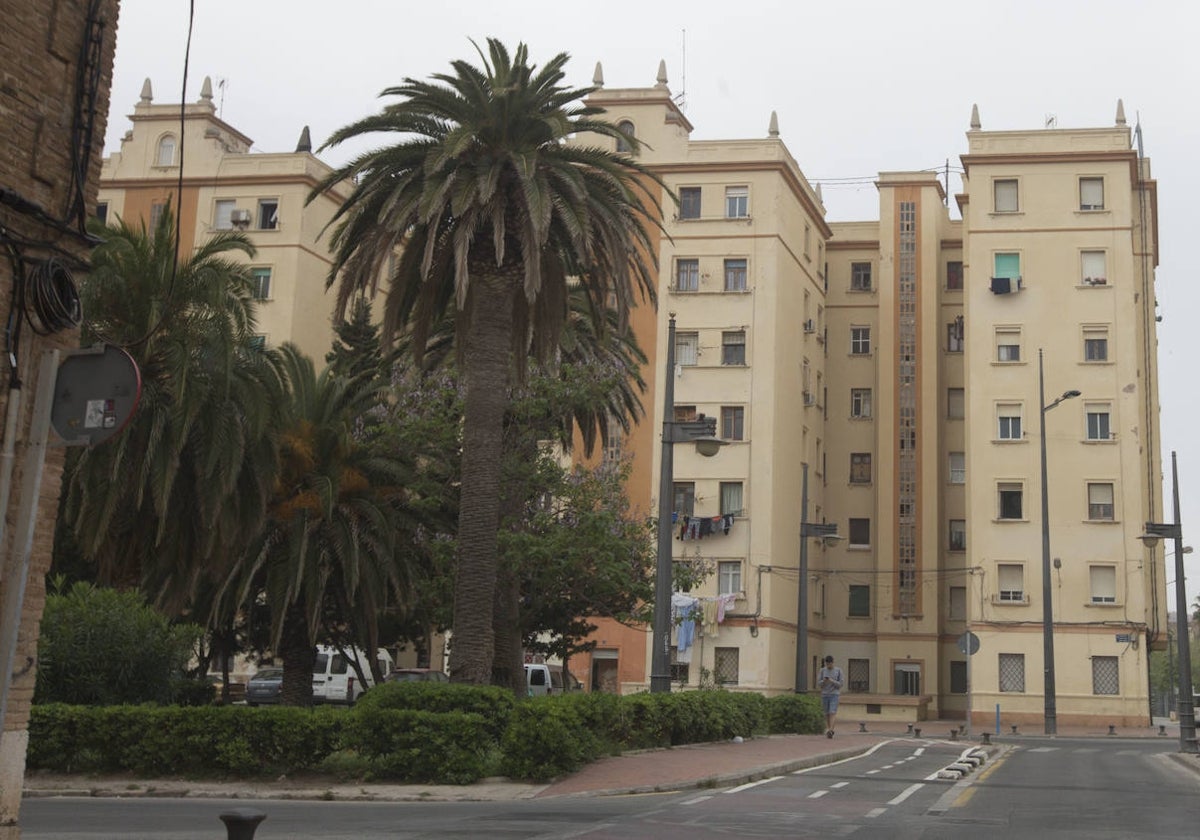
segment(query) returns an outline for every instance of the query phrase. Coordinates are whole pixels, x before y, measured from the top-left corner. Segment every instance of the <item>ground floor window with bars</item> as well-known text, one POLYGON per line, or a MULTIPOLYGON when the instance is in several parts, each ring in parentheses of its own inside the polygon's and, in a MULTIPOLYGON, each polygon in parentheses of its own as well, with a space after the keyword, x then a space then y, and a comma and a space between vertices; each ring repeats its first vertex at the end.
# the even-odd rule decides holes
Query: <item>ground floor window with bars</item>
POLYGON ((1119 695, 1119 666, 1117 657, 1105 656, 1092 656, 1092 665, 1093 693, 1097 695, 1119 695))
POLYGON ((870 662, 866 659, 849 659, 847 667, 847 691, 853 693, 870 693, 870 662))
POLYGON ((670 662, 670 681, 686 685, 689 679, 689 663, 678 663, 678 651, 676 646, 672 645, 669 650, 670 662))
POLYGON ((715 647, 714 652, 714 661, 713 678, 717 685, 737 685, 739 681, 739 648, 733 647, 715 647))
POLYGON ((1023 654, 1000 653, 999 658, 999 692, 1025 693, 1025 658, 1023 654))

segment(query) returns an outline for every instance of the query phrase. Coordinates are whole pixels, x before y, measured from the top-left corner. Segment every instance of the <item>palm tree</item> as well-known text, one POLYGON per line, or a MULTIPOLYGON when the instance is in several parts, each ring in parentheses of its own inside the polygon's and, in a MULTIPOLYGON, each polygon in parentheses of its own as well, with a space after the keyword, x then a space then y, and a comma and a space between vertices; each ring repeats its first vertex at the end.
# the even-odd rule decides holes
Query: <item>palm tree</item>
POLYGON ((380 454, 354 436, 354 421, 380 404, 384 386, 378 378, 337 376, 330 368, 317 375, 312 361, 289 343, 280 349, 286 385, 279 453, 280 465, 263 532, 243 558, 226 594, 227 603, 246 604, 261 597, 270 609, 272 646, 283 661, 282 703, 303 706, 311 702, 311 679, 315 642, 327 616, 335 616, 336 630, 372 652, 378 647, 377 618, 385 600, 404 601, 407 573, 400 547, 401 535, 410 531, 404 522, 400 496, 408 474, 398 459, 380 454))
POLYGON ((105 340, 126 347, 140 368, 143 388, 140 402, 124 433, 104 446, 82 451, 69 467, 63 511, 83 554, 96 562, 99 579, 141 586, 159 605, 176 610, 186 608, 205 575, 218 580, 229 559, 258 529, 273 482, 274 444, 271 434, 271 410, 280 387, 274 357, 254 346, 255 304, 249 267, 231 258, 253 256, 253 246, 240 232, 219 233, 198 246, 176 269, 175 221, 167 209, 152 232, 124 221, 93 230, 105 240, 93 252, 93 268, 80 290, 87 319, 84 341, 105 340))
POLYGON ((540 69, 531 64, 524 43, 512 54, 497 40, 489 38, 481 68, 464 61, 452 62, 453 73, 435 74, 430 82, 408 79, 383 94, 402 98, 379 113, 336 131, 325 147, 379 132, 399 134, 399 142, 364 153, 328 177, 317 193, 352 178, 355 189, 336 215, 330 283, 338 282, 339 309, 359 290, 373 287, 394 255, 399 251, 384 310, 385 335, 410 325, 418 357, 428 331, 453 299, 465 392, 462 483, 450 672, 452 680, 480 684, 490 681, 492 661, 492 602, 496 571, 501 438, 514 357, 548 358, 557 347, 560 326, 565 322, 568 278, 577 278, 599 312, 608 304, 625 314, 638 298, 655 299, 650 226, 658 225, 657 179, 630 157, 594 147, 567 144, 571 134, 629 138, 579 100, 592 91, 562 85, 567 55, 561 53, 540 69))

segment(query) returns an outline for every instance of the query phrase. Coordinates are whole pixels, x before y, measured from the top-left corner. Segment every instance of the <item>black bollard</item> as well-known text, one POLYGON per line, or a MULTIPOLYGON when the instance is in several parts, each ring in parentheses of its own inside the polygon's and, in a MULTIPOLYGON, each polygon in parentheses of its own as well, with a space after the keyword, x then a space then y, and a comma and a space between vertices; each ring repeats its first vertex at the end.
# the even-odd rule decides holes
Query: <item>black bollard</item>
POLYGON ((991 743, 990 739, 991 733, 986 731, 981 733, 982 741, 984 745, 990 745, 991 743))
POLYGON ((921 737, 921 729, 918 727, 913 730, 914 737, 918 738, 921 737))
POLYGON ((1116 735, 1115 725, 1110 724, 1108 727, 1108 732, 1107 734, 1111 736, 1116 735))
POLYGON ((1017 724, 1012 724, 1014 725, 1011 725, 1012 734, 1017 734, 1018 726, 1017 724))
POLYGON ((950 741, 957 741, 958 739, 959 730, 956 728, 952 728, 950 731, 950 741))
POLYGON ((865 733, 868 731, 865 722, 860 722, 859 726, 861 727, 857 730, 861 733, 865 733))
POLYGON ((1165 725, 1160 724, 1158 728, 1158 736, 1163 736, 1167 735, 1165 725))
POLYGON ((266 813, 250 808, 238 808, 224 812, 218 815, 227 827, 227 840, 253 840, 257 827, 266 817, 266 813))

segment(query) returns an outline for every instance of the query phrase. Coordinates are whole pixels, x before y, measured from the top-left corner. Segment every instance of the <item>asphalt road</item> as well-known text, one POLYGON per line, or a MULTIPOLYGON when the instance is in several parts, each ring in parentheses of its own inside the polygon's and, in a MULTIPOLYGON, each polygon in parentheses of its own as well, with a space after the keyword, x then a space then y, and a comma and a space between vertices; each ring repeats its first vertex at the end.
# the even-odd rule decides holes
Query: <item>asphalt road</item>
POLYGON ((883 744, 859 758, 728 789, 634 796, 467 803, 371 803, 138 799, 30 799, 21 808, 25 840, 150 840, 216 840, 227 836, 217 814, 231 807, 259 807, 269 815, 255 835, 256 840, 416 838, 468 838, 478 840, 513 838, 654 838, 660 840, 742 837, 801 838, 964 838, 1089 838, 1192 838, 1200 835, 1200 781, 1165 755, 1176 747, 1161 741, 1036 739, 1010 748, 998 760, 960 782, 937 781, 936 773, 964 752, 961 744, 904 739, 883 744))

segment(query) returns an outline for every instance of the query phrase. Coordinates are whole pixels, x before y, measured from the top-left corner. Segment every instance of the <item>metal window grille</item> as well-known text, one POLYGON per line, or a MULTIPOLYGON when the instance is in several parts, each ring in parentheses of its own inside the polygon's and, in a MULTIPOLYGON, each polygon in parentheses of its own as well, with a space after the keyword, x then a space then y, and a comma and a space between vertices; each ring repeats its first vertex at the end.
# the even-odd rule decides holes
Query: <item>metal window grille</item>
POLYGON ((1010 654, 1000 653, 999 658, 999 691, 1004 692, 1021 693, 1025 692, 1025 659, 1024 654, 1010 654))
POLYGON ((1093 693, 1097 695, 1119 695, 1119 661, 1117 657, 1105 656, 1092 656, 1092 671, 1093 693))
POLYGON ((737 685, 739 681, 739 649, 735 647, 715 647, 714 652, 714 680, 719 685, 737 685))
POLYGON ((670 648, 670 677, 671 681, 683 684, 687 683, 689 679, 689 663, 680 663, 677 661, 678 653, 677 647, 673 645, 670 648))
POLYGON ((866 659, 849 659, 847 666, 847 691, 851 693, 870 693, 870 662, 866 659))

